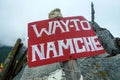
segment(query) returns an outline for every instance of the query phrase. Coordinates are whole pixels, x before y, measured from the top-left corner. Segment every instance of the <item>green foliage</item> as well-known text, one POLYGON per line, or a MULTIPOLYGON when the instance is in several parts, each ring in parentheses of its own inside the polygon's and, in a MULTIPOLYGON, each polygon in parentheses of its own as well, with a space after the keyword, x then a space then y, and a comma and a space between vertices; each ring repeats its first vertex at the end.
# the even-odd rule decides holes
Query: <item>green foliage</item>
POLYGON ((7 57, 8 55, 8 54, 12 48, 13 47, 7 46, 2 46, 4 47, 0 47, 0 63, 3 63, 7 57))

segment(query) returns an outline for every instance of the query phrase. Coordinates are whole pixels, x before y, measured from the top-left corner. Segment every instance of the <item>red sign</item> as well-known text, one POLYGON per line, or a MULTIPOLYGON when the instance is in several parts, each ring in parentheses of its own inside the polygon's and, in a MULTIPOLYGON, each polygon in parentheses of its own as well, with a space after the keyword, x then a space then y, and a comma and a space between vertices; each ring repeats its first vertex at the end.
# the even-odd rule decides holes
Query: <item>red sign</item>
POLYGON ((79 58, 93 56, 98 54, 102 54, 105 52, 96 35, 90 25, 88 21, 82 16, 79 16, 75 17, 70 17, 51 19, 41 21, 33 22, 28 24, 28 38, 29 36, 28 43, 28 66, 31 67, 37 66, 54 63, 57 62, 65 61, 67 60, 79 58))

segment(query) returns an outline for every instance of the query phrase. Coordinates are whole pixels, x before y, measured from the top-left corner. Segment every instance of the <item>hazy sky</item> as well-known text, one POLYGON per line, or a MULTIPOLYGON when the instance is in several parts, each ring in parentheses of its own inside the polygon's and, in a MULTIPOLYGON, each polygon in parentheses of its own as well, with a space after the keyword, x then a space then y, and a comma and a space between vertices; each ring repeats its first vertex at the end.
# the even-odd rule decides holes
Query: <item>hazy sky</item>
POLYGON ((87 20, 91 20, 91 1, 93 1, 95 10, 95 21, 102 27, 106 28, 116 37, 120 37, 120 0, 0 0, 0 43, 6 45, 14 45, 15 42, 17 38, 21 38, 23 42, 27 45, 27 24, 30 22, 38 21, 41 20, 48 19, 48 13, 52 10, 56 8, 60 8, 62 13, 64 17, 73 16, 84 16, 87 20))

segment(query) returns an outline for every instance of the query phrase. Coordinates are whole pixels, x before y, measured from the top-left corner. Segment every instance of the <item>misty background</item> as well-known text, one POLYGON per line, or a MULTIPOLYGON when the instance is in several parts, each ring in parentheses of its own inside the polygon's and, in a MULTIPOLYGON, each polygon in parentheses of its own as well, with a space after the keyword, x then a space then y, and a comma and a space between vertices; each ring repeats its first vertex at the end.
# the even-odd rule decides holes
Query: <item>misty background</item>
POLYGON ((17 39, 20 38, 21 38, 23 43, 26 45, 27 45, 27 31, 28 23, 41 20, 48 19, 48 15, 50 11, 56 8, 60 8, 62 13, 64 17, 75 16, 83 16, 88 20, 90 21, 91 19, 91 1, 94 3, 95 15, 95 20, 101 27, 106 28, 116 37, 120 37, 120 0, 4 0, 0 0, 0 45, 6 45, 13 46, 17 39))

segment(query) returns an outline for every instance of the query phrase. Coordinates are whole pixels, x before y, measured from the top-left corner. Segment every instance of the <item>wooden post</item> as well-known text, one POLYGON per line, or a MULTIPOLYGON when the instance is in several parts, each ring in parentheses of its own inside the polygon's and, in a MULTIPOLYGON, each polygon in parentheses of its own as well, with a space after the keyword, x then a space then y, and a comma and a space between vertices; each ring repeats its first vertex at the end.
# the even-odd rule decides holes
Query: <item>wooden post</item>
POLYGON ((27 52, 26 48, 24 52, 21 51, 21 52, 19 51, 23 48, 22 47, 24 48, 22 42, 21 44, 21 39, 18 39, 15 44, 13 48, 10 52, 4 64, 3 70, 2 73, 2 80, 12 80, 20 71, 23 67, 24 63, 27 62, 27 57, 26 59, 27 52), (21 56, 19 54, 22 52, 24 54, 21 56), (18 58, 19 56, 20 56, 20 58, 18 58))
MULTIPOLYGON (((63 69, 65 73, 66 80, 80 80, 81 73, 80 72, 79 68, 78 68, 76 60, 68 60, 70 61, 66 61, 61 63, 60 64, 63 69)), ((56 9, 52 11, 49 13, 49 19, 54 18, 59 18, 63 17, 61 13, 60 9, 56 9)))
POLYGON ((93 26, 94 24, 95 14, 94 5, 92 1, 91 4, 91 20, 93 26))
POLYGON ((27 61, 26 54, 27 56, 27 51, 26 49, 23 55, 22 55, 16 64, 17 65, 12 67, 14 67, 11 73, 9 80, 12 80, 20 71, 23 67, 24 63, 28 62, 27 61))
POLYGON ((10 71, 10 68, 14 60, 14 55, 15 57, 17 50, 18 52, 18 48, 19 48, 21 43, 21 39, 18 39, 15 44, 13 48, 9 54, 4 64, 4 66, 2 72, 2 80, 9 80, 7 79, 10 71))

